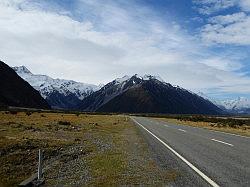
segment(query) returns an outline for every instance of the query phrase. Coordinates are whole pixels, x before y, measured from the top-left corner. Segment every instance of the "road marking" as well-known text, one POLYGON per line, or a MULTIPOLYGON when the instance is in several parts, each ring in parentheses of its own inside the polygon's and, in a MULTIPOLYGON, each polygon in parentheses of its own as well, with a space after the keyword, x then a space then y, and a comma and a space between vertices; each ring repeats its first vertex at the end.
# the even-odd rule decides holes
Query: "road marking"
MULTIPOLYGON (((235 136, 241 137, 244 138, 248 138, 249 140, 250 137, 239 135, 231 133, 224 132, 215 130, 208 129, 208 130, 216 132, 230 135, 235 136)), ((197 128, 199 128, 198 126, 197 128)), ((204 129, 203 127, 202 129, 204 129)))
POLYGON ((210 140, 214 141, 224 144, 231 146, 235 146, 229 143, 224 142, 219 140, 213 139, 210 140))
POLYGON ((166 127, 170 127, 168 125, 164 125, 166 127))
MULTIPOLYGON (((188 125, 184 125, 191 128, 203 129, 215 132, 219 133, 226 134, 239 137, 245 138, 249 139, 250 137, 245 136, 231 133, 219 131, 217 130, 207 129, 209 128, 196 127, 188 125)), ((176 124, 174 125, 179 125, 180 127, 180 124, 176 124)), ((164 120, 163 122, 165 123, 164 120)))
POLYGON ((140 126, 150 134, 154 137, 166 147, 171 151, 185 163, 199 175, 207 182, 212 186, 214 187, 218 187, 220 186, 216 183, 202 172, 192 164, 188 161, 172 148, 163 141, 150 131, 134 119, 132 117, 132 120, 140 126))
POLYGON ((178 129, 179 131, 186 132, 186 130, 180 129, 178 129))

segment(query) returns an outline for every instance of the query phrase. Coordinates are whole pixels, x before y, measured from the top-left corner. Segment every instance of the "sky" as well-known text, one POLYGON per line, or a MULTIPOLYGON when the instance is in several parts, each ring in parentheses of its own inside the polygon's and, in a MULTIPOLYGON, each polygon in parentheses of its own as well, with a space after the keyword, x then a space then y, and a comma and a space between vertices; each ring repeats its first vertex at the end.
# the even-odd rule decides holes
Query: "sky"
POLYGON ((69 79, 81 82, 96 84, 104 84, 124 75, 143 74, 157 75, 166 81, 174 85, 178 85, 194 92, 202 92, 213 98, 228 99, 241 96, 250 98, 250 0, 0 0, 0 42, 2 46, 0 50, 0 59, 11 66, 25 65, 33 74, 45 74, 55 78, 69 79))

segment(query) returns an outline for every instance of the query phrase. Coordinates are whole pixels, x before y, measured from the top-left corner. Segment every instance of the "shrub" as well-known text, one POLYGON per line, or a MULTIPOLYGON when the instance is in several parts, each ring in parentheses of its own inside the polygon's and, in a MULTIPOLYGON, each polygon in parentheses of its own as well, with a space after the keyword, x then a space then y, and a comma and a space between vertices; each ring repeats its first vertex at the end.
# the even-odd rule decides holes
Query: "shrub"
POLYGON ((58 124, 61 125, 66 125, 64 126, 68 125, 66 126, 71 125, 71 123, 67 121, 59 121, 58 124))
POLYGON ((232 127, 234 128, 245 125, 250 126, 250 120, 248 119, 242 119, 228 118, 224 118, 212 117, 201 115, 188 116, 184 116, 180 115, 181 116, 176 116, 175 118, 182 121, 186 121, 201 122, 205 122, 214 123, 221 127, 226 126, 232 127))
POLYGON ((26 115, 29 116, 33 113, 31 112, 26 112, 26 115))
POLYGON ((16 115, 18 112, 16 111, 10 111, 10 114, 16 115))

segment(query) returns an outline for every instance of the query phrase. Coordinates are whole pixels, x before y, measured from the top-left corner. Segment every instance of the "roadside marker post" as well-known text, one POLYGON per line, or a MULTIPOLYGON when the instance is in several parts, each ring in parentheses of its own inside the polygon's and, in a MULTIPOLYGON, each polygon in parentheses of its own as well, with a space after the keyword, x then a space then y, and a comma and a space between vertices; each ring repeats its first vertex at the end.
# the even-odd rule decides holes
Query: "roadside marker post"
POLYGON ((39 156, 38 169, 38 180, 40 181, 42 178, 42 153, 40 148, 39 150, 39 156))
POLYGON ((39 157, 38 160, 38 168, 37 172, 25 180, 21 182, 18 186, 21 187, 40 186, 42 186, 45 182, 45 181, 43 177, 42 162, 43 157, 42 159, 42 153, 41 149, 39 149, 38 156, 39 157))
POLYGON ((34 180, 34 184, 33 182, 34 186, 39 186, 43 185, 45 181, 43 177, 42 164, 42 158, 43 160, 42 156, 42 152, 40 148, 39 151, 38 155, 39 153, 38 157, 39 155, 38 162, 38 168, 37 175, 37 179, 35 182, 34 180))

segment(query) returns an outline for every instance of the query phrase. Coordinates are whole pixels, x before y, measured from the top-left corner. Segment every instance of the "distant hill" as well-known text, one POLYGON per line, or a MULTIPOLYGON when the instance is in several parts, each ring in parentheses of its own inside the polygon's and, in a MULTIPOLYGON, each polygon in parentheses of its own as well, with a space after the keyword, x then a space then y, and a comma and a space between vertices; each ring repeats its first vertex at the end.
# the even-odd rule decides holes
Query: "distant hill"
POLYGON ((131 77, 126 76, 122 78, 114 80, 106 85, 101 89, 95 92, 89 96, 84 99, 79 107, 79 109, 86 111, 114 112, 141 113, 159 113, 182 114, 218 114, 222 112, 219 108, 209 101, 201 97, 182 88, 173 86, 171 84, 164 82, 161 78, 149 75, 141 76, 135 75, 131 77))
POLYGON ((94 85, 90 84, 82 83, 71 80, 59 79, 54 79, 46 75, 39 75, 31 73, 25 66, 19 66, 17 67, 13 67, 17 74, 29 83, 34 88, 39 91, 43 98, 50 104, 52 108, 59 109, 76 109, 76 107, 82 100, 83 99, 95 91, 99 90, 99 86, 94 85))
POLYGON ((3 106, 7 106, 24 107, 31 108, 48 109, 50 108, 49 104, 43 99, 37 90, 36 90, 30 85, 20 77, 18 75, 15 71, 6 64, 4 62, 0 61, 0 105, 3 106))

